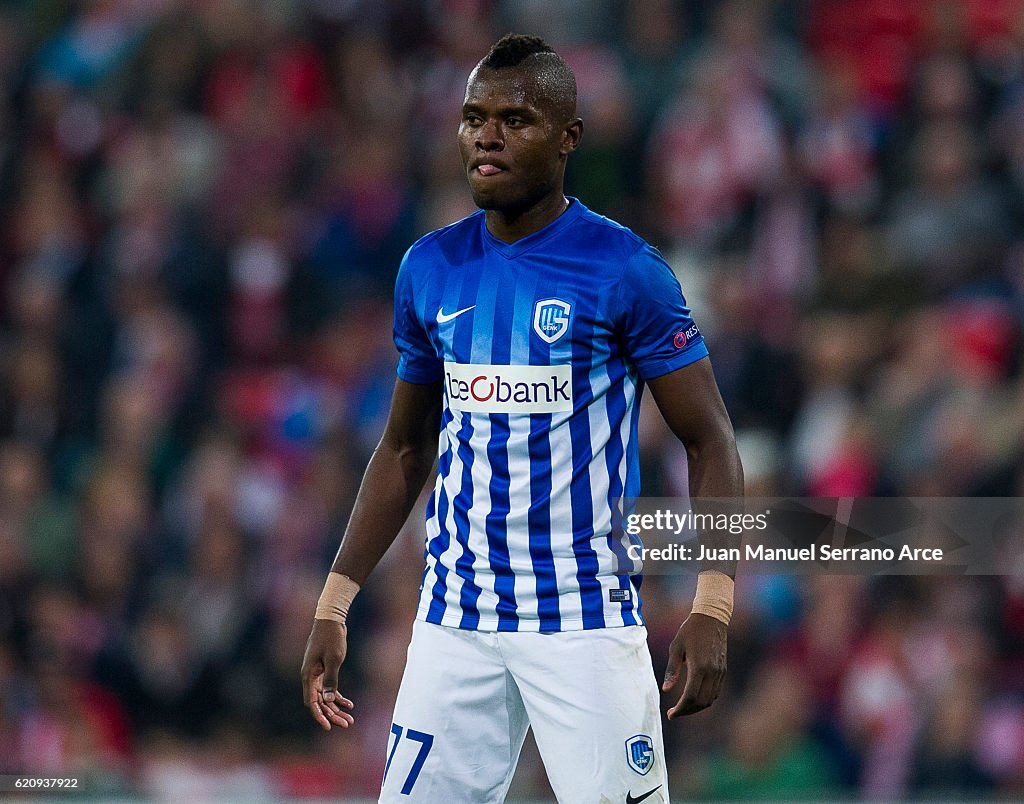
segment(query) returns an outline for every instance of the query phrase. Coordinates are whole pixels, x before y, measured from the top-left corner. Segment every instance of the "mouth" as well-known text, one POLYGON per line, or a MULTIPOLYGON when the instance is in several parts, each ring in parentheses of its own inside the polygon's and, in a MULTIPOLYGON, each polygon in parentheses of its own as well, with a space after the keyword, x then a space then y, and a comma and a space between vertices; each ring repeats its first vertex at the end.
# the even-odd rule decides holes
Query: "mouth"
POLYGON ((505 171, 507 168, 501 165, 490 162, 484 162, 474 165, 473 170, 482 176, 487 177, 493 176, 505 171))

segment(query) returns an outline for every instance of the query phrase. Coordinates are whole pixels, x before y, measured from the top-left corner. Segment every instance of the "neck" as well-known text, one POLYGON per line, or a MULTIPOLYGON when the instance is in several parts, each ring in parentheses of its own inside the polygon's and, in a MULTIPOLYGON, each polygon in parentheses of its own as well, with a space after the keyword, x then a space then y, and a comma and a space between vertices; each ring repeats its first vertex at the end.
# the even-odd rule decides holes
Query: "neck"
POLYGON ((539 230, 559 217, 568 208, 569 203, 561 191, 552 194, 526 209, 513 211, 507 210, 488 209, 485 214, 487 227, 492 235, 503 242, 512 243, 539 230))

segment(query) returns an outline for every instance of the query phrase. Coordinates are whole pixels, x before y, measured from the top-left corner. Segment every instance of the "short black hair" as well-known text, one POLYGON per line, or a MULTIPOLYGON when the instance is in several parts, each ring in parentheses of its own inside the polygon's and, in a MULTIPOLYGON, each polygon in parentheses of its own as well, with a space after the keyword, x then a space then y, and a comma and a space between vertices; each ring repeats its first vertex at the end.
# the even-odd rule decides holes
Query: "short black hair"
POLYGON ((575 116, 577 93, 577 83, 573 71, 557 52, 540 37, 528 35, 508 33, 495 42, 477 67, 498 70, 522 67, 530 67, 536 72, 538 80, 549 97, 552 104, 567 120, 575 116))
POLYGON ((530 56, 538 54, 552 54, 558 57, 555 52, 541 37, 518 34, 508 33, 492 45, 488 53, 481 62, 483 66, 493 69, 498 69, 517 66, 530 56))

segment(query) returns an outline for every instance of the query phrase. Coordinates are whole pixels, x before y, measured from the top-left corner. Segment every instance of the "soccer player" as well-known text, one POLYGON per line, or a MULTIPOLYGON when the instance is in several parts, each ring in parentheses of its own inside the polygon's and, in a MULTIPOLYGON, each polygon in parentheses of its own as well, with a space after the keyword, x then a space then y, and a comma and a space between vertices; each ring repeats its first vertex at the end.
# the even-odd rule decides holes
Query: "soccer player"
MULTIPOLYGON (((409 249, 398 272, 393 333, 401 358, 385 434, 368 464, 351 518, 315 614, 302 669, 305 703, 323 728, 352 725, 351 702, 338 691, 339 668, 346 655, 346 617, 352 598, 396 537, 437 459, 439 467, 427 510, 425 560, 419 608, 392 725, 380 802, 502 802, 527 730, 531 725, 554 792, 561 802, 668 802, 659 702, 638 596, 641 579, 623 571, 612 548, 612 516, 619 499, 639 495, 637 424, 642 387, 648 384, 662 415, 688 452, 692 496, 742 497, 742 473, 730 423, 714 379, 706 348, 672 272, 657 251, 636 235, 563 194, 565 162, 580 143, 584 125, 576 115, 576 78, 562 59, 539 38, 509 35, 498 41, 469 76, 457 139, 473 198, 482 211, 423 237, 409 249)), ((732 605, 732 580, 727 573, 701 572, 692 611, 672 642, 664 690, 679 694, 668 719, 702 710, 717 697, 725 669, 726 629, 732 605)))

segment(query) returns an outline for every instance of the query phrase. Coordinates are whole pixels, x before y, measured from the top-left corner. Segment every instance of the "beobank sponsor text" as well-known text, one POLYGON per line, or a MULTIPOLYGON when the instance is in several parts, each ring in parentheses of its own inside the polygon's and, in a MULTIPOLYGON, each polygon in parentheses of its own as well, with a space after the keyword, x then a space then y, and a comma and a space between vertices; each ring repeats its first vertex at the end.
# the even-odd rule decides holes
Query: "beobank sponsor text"
POLYGON ((570 365, 555 365, 543 366, 519 365, 464 364, 445 362, 445 387, 450 409, 471 412, 500 413, 547 413, 573 410, 572 374, 570 365))

